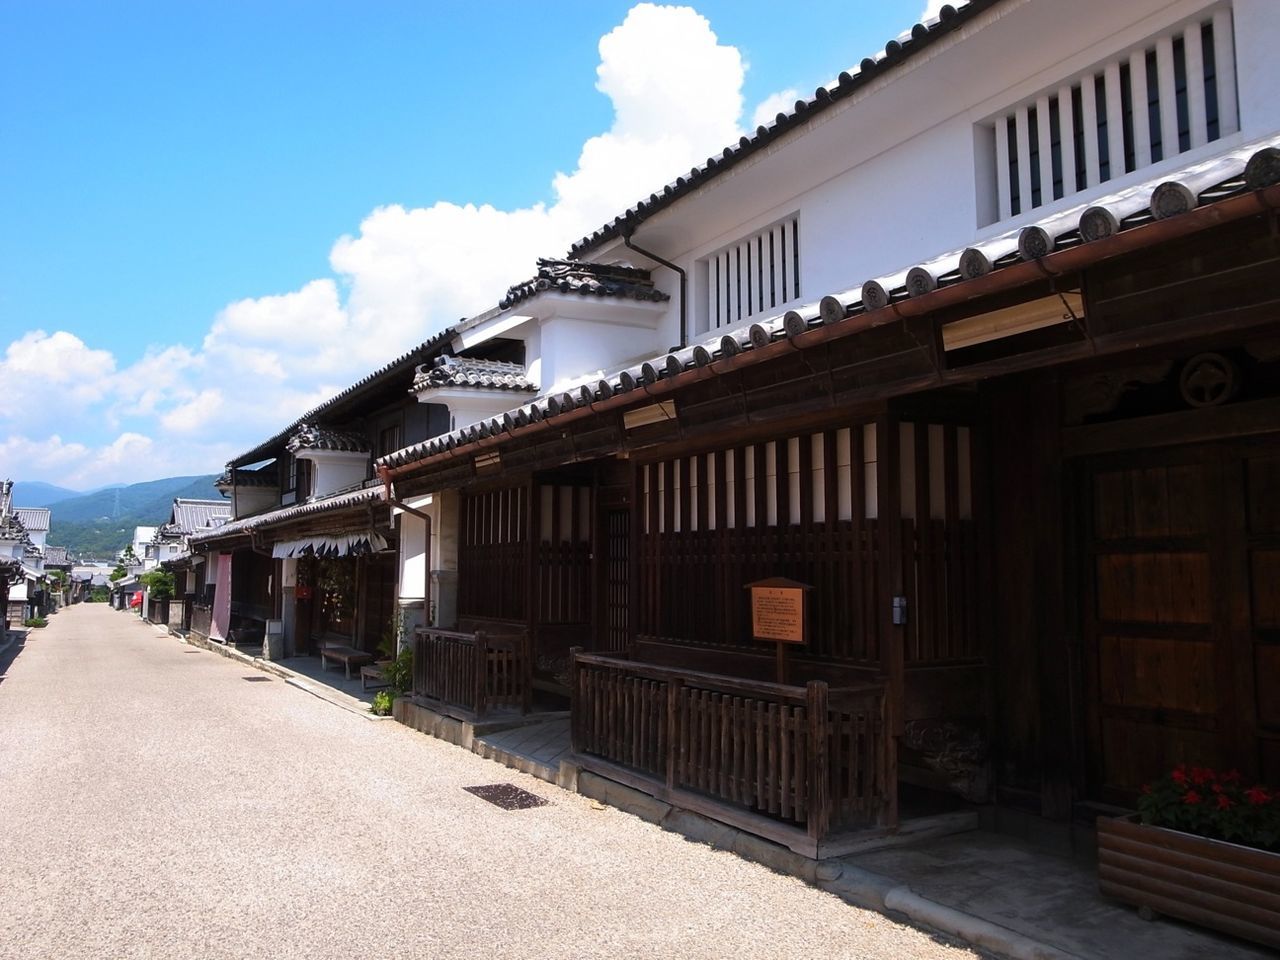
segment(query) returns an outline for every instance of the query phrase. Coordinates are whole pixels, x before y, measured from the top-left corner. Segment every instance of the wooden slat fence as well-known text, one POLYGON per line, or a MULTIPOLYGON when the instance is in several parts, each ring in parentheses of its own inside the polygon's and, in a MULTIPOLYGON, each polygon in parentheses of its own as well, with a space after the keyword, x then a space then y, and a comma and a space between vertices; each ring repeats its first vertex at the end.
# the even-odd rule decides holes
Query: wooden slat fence
POLYGON ((835 832, 883 823, 886 813, 886 748, 883 687, 877 684, 837 690, 817 681, 798 687, 660 667, 638 662, 578 653, 573 660, 572 749, 585 761, 595 757, 631 770, 668 792, 687 791, 709 797, 728 808, 738 808, 806 831, 815 843, 835 832))
POLYGON ((531 660, 526 636, 491 637, 483 632, 465 633, 418 627, 414 633, 413 694, 463 711, 477 718, 484 716, 491 708, 512 707, 528 713, 532 694, 531 660))
POLYGON ((212 610, 209 606, 194 604, 191 611, 190 630, 194 633, 207 638, 210 634, 212 615, 212 610))

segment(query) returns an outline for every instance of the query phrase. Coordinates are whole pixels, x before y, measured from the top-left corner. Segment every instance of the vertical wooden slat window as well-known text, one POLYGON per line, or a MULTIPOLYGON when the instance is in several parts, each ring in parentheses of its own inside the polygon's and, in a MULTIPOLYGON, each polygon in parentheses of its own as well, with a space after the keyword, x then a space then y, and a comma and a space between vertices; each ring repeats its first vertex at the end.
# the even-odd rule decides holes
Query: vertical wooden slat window
POLYGON ((707 264, 707 312, 709 329, 716 329, 739 324, 779 310, 786 304, 800 297, 798 216, 793 215, 737 242, 703 261, 707 264))
POLYGON ((879 523, 902 523, 904 585, 909 602, 908 657, 912 663, 970 660, 981 655, 973 611, 977 564, 972 507, 970 432, 965 426, 921 422, 898 424, 901 514, 878 519, 876 425, 858 424, 639 465, 636 483, 645 496, 643 541, 636 553, 636 630, 638 639, 716 648, 753 648, 743 584, 768 576, 787 576, 814 585, 810 656, 853 664, 878 665, 880 646, 878 597, 884 573, 878 567, 879 523))
POLYGON ((1220 6, 1214 11, 1168 31, 1013 108, 988 123, 995 142, 996 194, 986 222, 1002 221, 1238 132, 1239 115, 1230 6, 1220 6))

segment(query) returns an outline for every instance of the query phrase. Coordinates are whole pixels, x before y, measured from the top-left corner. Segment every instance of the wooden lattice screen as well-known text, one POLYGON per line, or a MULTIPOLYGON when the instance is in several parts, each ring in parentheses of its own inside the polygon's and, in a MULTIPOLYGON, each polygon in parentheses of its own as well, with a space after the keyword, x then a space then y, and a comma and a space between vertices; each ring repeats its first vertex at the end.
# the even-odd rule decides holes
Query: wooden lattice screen
POLYGON ((523 621, 527 619, 529 554, 527 540, 529 500, 527 488, 523 486, 466 495, 462 498, 459 531, 458 611, 461 616, 486 617, 523 621))
MULTIPOLYGON (((747 646, 752 642, 744 584, 767 576, 784 576, 812 585, 809 653, 822 658, 860 664, 878 664, 881 655, 878 548, 881 522, 878 505, 876 424, 861 424, 640 465, 637 477, 640 544, 635 552, 637 584, 636 632, 641 636, 709 646, 747 646)), ((962 426, 899 423, 901 462, 894 472, 901 480, 904 579, 908 602, 907 661, 919 663, 972 657, 978 648, 973 599, 976 563, 971 504, 969 430, 962 426)))

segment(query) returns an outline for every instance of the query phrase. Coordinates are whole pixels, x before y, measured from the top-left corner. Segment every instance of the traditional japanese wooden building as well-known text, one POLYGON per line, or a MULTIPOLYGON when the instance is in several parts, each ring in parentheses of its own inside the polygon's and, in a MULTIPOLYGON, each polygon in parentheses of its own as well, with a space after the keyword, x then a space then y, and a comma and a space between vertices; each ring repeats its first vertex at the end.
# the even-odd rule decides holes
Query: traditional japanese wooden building
MULTIPOLYGON (((860 831, 894 829, 915 804, 947 797, 1019 811, 1065 825, 1133 801, 1142 784, 1180 760, 1237 767, 1249 777, 1280 782, 1280 522, 1272 503, 1280 474, 1280 122, 1254 84, 1269 69, 1256 40, 1277 26, 1254 2, 1090 7, 1090 18, 1048 5, 983 0, 909 31, 852 72, 575 244, 564 264, 654 264, 631 279, 681 291, 659 320, 600 291, 599 320, 674 341, 592 375, 542 377, 539 399, 378 459, 388 498, 434 498, 442 567, 456 568, 455 634, 423 636, 422 682, 474 708, 514 675, 571 703, 574 757, 586 769, 821 857, 837 853, 860 831), (806 585, 800 642, 780 657, 746 585, 777 577, 806 585), (525 665, 485 657, 485 636, 518 636, 525 665), (980 77, 970 70, 1000 50, 1016 52, 980 77), (960 188, 942 185, 944 161, 960 188)), ((550 281, 468 324, 543 344, 574 307, 550 281)))

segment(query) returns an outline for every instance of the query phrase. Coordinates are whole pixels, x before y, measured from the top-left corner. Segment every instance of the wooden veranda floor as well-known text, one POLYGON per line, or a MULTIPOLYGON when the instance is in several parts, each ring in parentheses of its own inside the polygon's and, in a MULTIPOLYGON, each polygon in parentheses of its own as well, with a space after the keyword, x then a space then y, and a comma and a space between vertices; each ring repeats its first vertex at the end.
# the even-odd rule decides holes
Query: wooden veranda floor
POLYGON ((546 774, 543 778, 554 782, 562 760, 570 756, 570 721, 566 716, 539 723, 478 735, 475 740, 489 749, 480 753, 507 762, 500 754, 505 754, 514 759, 518 758, 542 768, 546 774))

